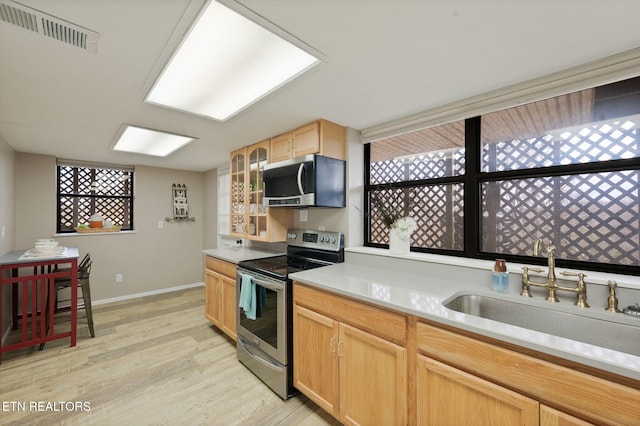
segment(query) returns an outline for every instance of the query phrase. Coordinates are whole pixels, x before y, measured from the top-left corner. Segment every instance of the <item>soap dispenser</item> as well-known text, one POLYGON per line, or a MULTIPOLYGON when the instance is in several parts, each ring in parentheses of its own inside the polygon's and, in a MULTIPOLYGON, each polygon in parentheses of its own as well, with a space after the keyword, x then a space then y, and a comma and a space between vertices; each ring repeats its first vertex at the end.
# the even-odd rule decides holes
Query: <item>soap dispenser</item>
POLYGON ((509 279, 506 265, 506 261, 503 259, 497 259, 495 262, 492 275, 492 290, 501 293, 505 293, 508 291, 508 287, 509 279))

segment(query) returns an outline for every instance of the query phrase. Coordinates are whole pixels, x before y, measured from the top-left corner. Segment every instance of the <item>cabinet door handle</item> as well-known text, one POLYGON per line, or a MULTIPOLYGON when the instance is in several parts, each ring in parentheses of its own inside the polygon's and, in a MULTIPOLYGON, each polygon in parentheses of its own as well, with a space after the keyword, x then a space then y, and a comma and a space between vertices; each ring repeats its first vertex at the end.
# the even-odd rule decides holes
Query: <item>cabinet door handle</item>
POLYGON ((342 349, 343 341, 339 341, 338 344, 337 349, 338 357, 343 357, 344 355, 342 351, 342 349))
POLYGON ((335 351, 335 336, 334 336, 330 339, 329 346, 329 351, 332 353, 336 352, 335 351))

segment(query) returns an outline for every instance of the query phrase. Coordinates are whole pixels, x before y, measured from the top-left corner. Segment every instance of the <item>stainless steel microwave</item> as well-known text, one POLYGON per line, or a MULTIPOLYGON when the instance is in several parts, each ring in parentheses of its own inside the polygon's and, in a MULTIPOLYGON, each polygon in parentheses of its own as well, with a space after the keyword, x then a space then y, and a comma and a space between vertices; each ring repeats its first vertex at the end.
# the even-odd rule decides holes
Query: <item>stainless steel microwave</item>
POLYGON ((264 188, 265 204, 270 207, 345 207, 346 167, 346 161, 318 155, 309 155, 269 164, 264 167, 264 188))

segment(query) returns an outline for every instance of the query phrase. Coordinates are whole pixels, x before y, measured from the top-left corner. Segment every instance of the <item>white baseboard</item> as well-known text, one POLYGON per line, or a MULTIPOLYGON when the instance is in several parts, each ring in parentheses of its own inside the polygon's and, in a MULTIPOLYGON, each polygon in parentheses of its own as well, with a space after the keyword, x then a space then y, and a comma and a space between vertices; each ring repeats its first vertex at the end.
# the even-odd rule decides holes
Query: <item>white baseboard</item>
POLYGON ((133 299, 147 296, 165 293, 188 289, 189 288, 200 287, 204 287, 204 282, 200 282, 196 283, 188 284, 185 285, 167 288, 140 293, 98 300, 92 300, 92 306, 103 304, 121 301, 133 299))

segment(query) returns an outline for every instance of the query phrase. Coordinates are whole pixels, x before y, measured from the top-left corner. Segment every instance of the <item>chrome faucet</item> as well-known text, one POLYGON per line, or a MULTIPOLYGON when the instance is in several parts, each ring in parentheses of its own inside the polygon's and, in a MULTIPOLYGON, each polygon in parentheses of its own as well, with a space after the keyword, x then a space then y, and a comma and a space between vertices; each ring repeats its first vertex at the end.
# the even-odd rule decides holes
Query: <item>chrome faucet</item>
POLYGON ((586 275, 582 273, 562 272, 561 275, 566 276, 575 276, 578 278, 577 287, 573 288, 558 285, 555 270, 555 258, 556 248, 551 241, 546 246, 541 239, 537 239, 534 244, 533 253, 537 256, 542 252, 547 255, 548 263, 547 279, 546 283, 541 283, 530 280, 529 272, 543 273, 543 269, 523 266, 522 285, 522 290, 521 295, 527 297, 532 297, 530 290, 530 286, 546 288, 548 292, 546 300, 554 303, 559 302, 556 291, 567 291, 576 293, 577 296, 575 305, 586 308, 590 307, 586 301, 587 293, 586 285, 584 279, 586 275))

